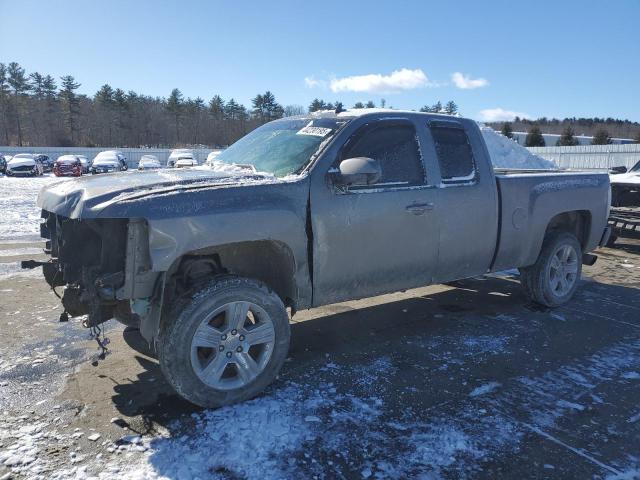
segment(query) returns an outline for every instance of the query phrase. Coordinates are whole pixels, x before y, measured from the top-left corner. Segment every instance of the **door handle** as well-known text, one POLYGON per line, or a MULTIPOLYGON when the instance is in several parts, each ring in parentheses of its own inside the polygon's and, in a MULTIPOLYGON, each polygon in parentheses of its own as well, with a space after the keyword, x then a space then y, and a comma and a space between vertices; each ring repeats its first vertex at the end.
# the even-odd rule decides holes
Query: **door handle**
POLYGON ((428 211, 434 210, 434 203, 430 202, 428 203, 415 203, 410 205, 406 207, 406 211, 412 214, 417 215, 424 215, 428 211))

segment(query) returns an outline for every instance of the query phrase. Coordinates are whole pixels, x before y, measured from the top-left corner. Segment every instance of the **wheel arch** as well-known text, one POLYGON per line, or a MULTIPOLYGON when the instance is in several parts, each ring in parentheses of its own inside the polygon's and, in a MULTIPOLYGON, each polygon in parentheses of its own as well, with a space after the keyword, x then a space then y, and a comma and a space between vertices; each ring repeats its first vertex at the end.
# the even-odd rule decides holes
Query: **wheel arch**
MULTIPOLYGON (((206 247, 188 252, 175 259, 167 273, 168 278, 177 278, 181 281, 187 280, 196 283, 203 278, 209 278, 213 275, 228 274, 255 279, 264 283, 278 295, 284 304, 295 310, 298 298, 298 293, 295 279, 296 267, 295 257, 290 247, 281 241, 273 240, 251 240, 206 247)), ((170 288, 171 282, 165 288, 170 288)))

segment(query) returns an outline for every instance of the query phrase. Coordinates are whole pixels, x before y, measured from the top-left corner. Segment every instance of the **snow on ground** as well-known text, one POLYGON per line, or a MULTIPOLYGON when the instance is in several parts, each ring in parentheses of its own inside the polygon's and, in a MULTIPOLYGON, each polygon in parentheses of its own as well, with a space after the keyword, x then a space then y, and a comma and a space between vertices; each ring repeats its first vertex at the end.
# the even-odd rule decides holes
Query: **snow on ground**
POLYGON ((4 217, 0 227, 0 241, 14 240, 31 241, 40 241, 39 233, 40 211, 36 205, 36 201, 38 193, 42 187, 56 181, 62 181, 51 174, 47 174, 41 177, 9 177, 0 175, 0 211, 4 217))
POLYGON ((514 141, 502 135, 491 128, 480 124, 481 130, 489 151, 493 165, 497 168, 528 169, 557 169, 557 166, 552 162, 534 154, 514 141))

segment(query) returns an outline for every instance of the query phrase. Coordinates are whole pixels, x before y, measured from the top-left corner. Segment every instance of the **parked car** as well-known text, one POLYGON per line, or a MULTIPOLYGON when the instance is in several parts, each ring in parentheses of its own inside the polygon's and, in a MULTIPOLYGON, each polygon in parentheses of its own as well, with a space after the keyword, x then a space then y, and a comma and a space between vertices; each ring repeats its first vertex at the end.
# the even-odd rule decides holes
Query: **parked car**
POLYGON ((38 176, 43 175, 44 171, 43 165, 37 155, 31 154, 17 154, 11 158, 11 160, 7 163, 6 172, 6 176, 38 176))
POLYGON ((37 154, 35 155, 36 161, 40 162, 43 168, 44 173, 47 173, 52 172, 54 164, 54 163, 48 155, 41 154, 37 154))
POLYGON ((137 327, 143 337, 157 350, 161 372, 179 395, 200 406, 215 407, 252 398, 275 379, 287 356, 290 337, 288 307, 294 315, 297 310, 518 268, 523 289, 533 302, 550 308, 568 303, 578 287, 583 263, 593 265, 597 256, 587 253, 606 243, 608 235, 609 179, 606 173, 494 171, 484 138, 475 120, 417 112, 354 110, 281 119, 258 127, 219 155, 220 163, 253 166, 249 169, 174 170, 175 185, 168 184, 166 175, 158 172, 122 178, 78 180, 45 186, 37 199, 45 222, 41 231, 56 255, 48 262, 24 263, 26 268, 44 264, 43 274, 51 286, 66 286, 62 302, 71 316, 89 315, 83 324, 90 328, 112 318, 137 327))
POLYGON ((105 164, 107 167, 106 171, 119 171, 128 169, 126 158, 122 152, 114 150, 109 150, 100 152, 94 158, 90 169, 92 173, 105 173, 105 164), (108 165, 112 164, 114 159, 118 162, 118 169, 110 169, 108 165), (96 161, 99 165, 103 165, 95 169, 96 161), (106 163, 103 162, 104 159, 106 163))
POLYGON ((2 155, 0 155, 0 173, 2 173, 4 174, 6 170, 7 162, 6 157, 2 155))
POLYGON ((175 168, 181 168, 197 166, 198 165, 197 161, 193 158, 192 154, 181 154, 176 157, 175 166, 175 168))
POLYGON ((116 153, 111 151, 105 152, 100 152, 94 159, 90 168, 92 174, 108 173, 121 171, 123 170, 122 163, 120 157, 116 153))
POLYGON ((53 171, 54 175, 58 177, 65 176, 81 176, 83 171, 82 164, 79 157, 75 155, 63 155, 58 158, 54 164, 53 171))
POLYGON ((142 155, 139 161, 138 165, 138 169, 141 170, 157 169, 162 168, 162 166, 157 156, 153 155, 142 155))
POLYGON ((189 156, 193 159, 195 158, 194 153, 192 149, 173 149, 168 157, 167 166, 171 168, 175 166, 175 164, 180 156, 185 155, 189 156))
POLYGON ((640 161, 628 170, 624 167, 617 167, 612 170, 610 178, 612 194, 612 205, 618 207, 640 207, 640 161))
POLYGON ((83 155, 77 155, 81 163, 82 167, 82 173, 84 174, 88 174, 90 170, 91 163, 87 157, 83 155))

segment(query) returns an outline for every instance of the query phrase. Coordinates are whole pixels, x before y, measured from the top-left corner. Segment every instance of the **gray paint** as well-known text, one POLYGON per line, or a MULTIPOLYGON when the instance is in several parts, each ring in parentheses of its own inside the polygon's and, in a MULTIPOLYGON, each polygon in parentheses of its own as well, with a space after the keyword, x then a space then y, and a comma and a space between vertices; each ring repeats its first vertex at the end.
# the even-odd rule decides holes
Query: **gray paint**
MULTIPOLYGON (((217 248, 228 249, 238 242, 273 241, 294 260, 295 306, 303 308, 482 274, 487 271, 530 265, 537 258, 548 223, 556 214, 573 210, 589 212, 592 219, 584 251, 595 249, 607 223, 608 176, 603 174, 554 173, 494 175, 490 157, 475 121, 419 113, 390 111, 357 115, 342 129, 303 174, 285 180, 267 176, 234 174, 195 170, 118 173, 54 184, 42 190, 37 203, 44 209, 71 218, 118 218, 145 219, 148 226, 148 255, 151 273, 144 273, 150 280, 169 270, 181 256, 191 252, 215 252, 217 248), (328 172, 335 169, 337 156, 344 141, 363 125, 388 120, 401 120, 415 124, 426 175, 423 186, 399 187, 335 188, 328 172), (442 184, 433 142, 426 124, 435 119, 459 122, 468 133, 477 169, 476 179, 456 186, 442 184)), ((151 292, 132 265, 125 291, 151 292)), ((136 229, 135 238, 140 238, 141 229, 136 229)))

